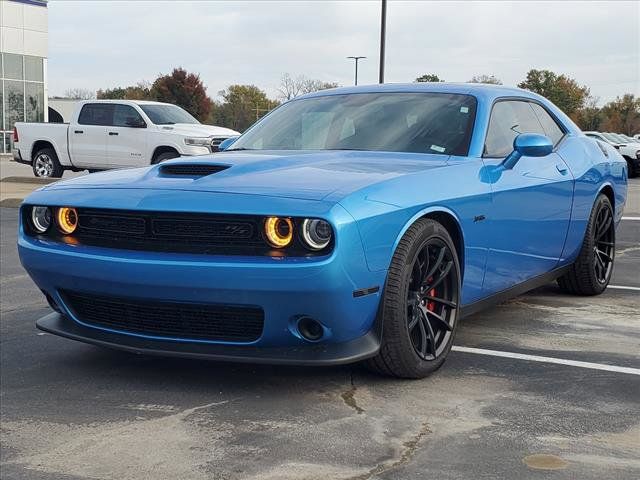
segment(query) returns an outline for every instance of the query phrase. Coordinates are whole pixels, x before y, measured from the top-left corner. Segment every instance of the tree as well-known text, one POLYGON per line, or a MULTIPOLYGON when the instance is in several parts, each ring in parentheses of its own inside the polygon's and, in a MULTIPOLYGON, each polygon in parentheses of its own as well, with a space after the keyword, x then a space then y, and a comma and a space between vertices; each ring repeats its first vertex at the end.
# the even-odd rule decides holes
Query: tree
POLYGON ((97 91, 97 99, 117 99, 140 100, 152 100, 150 89, 152 85, 146 81, 140 81, 136 85, 123 88, 119 87, 103 90, 101 89, 97 91))
POLYGON ((602 111, 597 105, 599 102, 599 98, 590 96, 585 101, 583 107, 574 113, 574 120, 581 129, 585 131, 598 131, 603 118, 602 111))
POLYGON ((420 82, 418 83, 427 82, 442 82, 446 81, 444 79, 440 79, 438 75, 436 74, 423 74, 415 79, 415 82, 420 82))
POLYGON ((502 81, 493 75, 489 75, 483 74, 481 75, 473 76, 471 80, 470 79, 468 83, 478 83, 487 84, 502 85, 502 81))
POLYGON ((74 88, 70 89, 67 89, 65 92, 64 98, 74 99, 81 100, 88 100, 96 98, 96 94, 92 91, 87 89, 79 88, 74 88))
POLYGON ((203 84, 198 74, 190 73, 181 68, 175 68, 171 74, 159 76, 153 83, 150 89, 150 97, 158 101, 175 104, 183 108, 200 121, 204 121, 208 118, 212 108, 212 101, 208 96, 206 92, 206 88, 203 84))
POLYGON ((279 103, 268 98, 265 92, 253 85, 231 85, 225 90, 219 92, 219 95, 223 98, 223 102, 215 105, 210 120, 213 123, 240 131, 244 131, 257 120, 265 114, 277 106, 279 103))
POLYGON ((528 72, 525 80, 518 85, 518 87, 532 91, 545 97, 551 101, 568 115, 571 116, 584 106, 585 102, 589 96, 589 89, 584 86, 580 86, 575 80, 564 75, 560 75, 548 70, 539 70, 533 69, 528 72))
POLYGON ((640 132, 640 97, 636 97, 632 94, 625 94, 621 97, 617 97, 615 100, 608 103, 600 110, 603 118, 601 125, 601 130, 632 135, 640 132))
POLYGON ((320 80, 307 78, 301 75, 295 78, 291 77, 289 73, 285 73, 281 78, 280 86, 278 89, 278 97, 283 101, 287 101, 300 95, 326 89, 338 87, 338 83, 326 82, 320 80))

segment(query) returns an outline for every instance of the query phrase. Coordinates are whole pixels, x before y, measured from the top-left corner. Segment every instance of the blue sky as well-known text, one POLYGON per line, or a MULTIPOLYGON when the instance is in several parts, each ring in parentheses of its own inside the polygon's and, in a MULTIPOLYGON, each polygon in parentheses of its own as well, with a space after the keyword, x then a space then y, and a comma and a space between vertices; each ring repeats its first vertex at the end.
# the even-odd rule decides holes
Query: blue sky
MULTIPOLYGON (((177 66, 199 73, 211 96, 231 83, 253 83, 275 98, 282 73, 286 72, 346 85, 353 82, 353 63, 344 57, 351 55, 366 55, 360 66, 359 83, 377 83, 380 1, 286 1, 280 2, 256 1, 72 1, 52 0, 49 4, 49 95, 59 95, 69 88, 95 89, 129 85, 142 80, 151 80, 177 66)), ((518 84, 530 68, 546 68, 569 75, 588 87, 603 103, 627 92, 640 94, 640 2, 474 2, 388 1, 386 82, 409 82, 422 73, 432 72, 449 81, 466 81, 476 74, 494 74, 508 85, 518 84)))

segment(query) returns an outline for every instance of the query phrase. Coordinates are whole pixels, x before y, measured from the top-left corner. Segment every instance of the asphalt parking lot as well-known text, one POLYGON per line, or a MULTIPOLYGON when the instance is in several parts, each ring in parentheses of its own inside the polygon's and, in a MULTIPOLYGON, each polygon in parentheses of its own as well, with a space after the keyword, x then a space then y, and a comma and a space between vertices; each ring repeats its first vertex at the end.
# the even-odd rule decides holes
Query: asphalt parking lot
POLYGON ((393 479, 640 479, 640 289, 640 180, 631 180, 626 215, 618 231, 616 264, 612 284, 617 287, 596 298, 567 297, 552 284, 463 320, 455 343, 458 347, 438 373, 421 381, 399 381, 375 376, 356 366, 316 369, 227 364, 145 357, 104 350, 36 331, 34 321, 49 311, 44 299, 21 268, 15 247, 17 209, 1 209, 1 317, 0 328, 2 451, 0 467, 2 479, 393 479), (539 360, 493 356, 487 350, 546 357, 539 360), (548 362, 547 358, 592 363, 591 367, 548 362), (482 353, 470 353, 463 348, 482 348, 482 353))

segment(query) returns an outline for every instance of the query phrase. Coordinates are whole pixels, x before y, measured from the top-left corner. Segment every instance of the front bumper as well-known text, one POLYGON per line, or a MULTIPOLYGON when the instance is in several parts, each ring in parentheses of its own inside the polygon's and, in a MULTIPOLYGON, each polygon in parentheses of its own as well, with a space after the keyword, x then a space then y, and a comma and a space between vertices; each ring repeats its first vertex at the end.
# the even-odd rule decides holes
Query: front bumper
POLYGON ((347 212, 335 205, 330 214, 337 229, 335 246, 332 254, 322 257, 292 258, 199 255, 124 250, 58 243, 26 235, 21 224, 18 247, 22 264, 39 288, 51 297, 62 313, 49 315, 38 321, 38 327, 52 333, 82 341, 132 351, 160 354, 272 363, 327 364, 350 363, 376 354, 379 344, 374 327, 386 271, 371 272, 367 266, 357 227, 347 212), (215 340, 197 341, 186 338, 157 337, 152 334, 108 329, 76 317, 72 308, 66 305, 62 290, 78 291, 99 296, 126 297, 152 302, 169 301, 191 303, 260 306, 264 312, 264 327, 258 340, 245 343, 215 340), (323 337, 317 342, 306 341, 297 330, 297 321, 303 315, 321 322, 324 329, 323 337))
POLYGON ((356 339, 341 343, 317 344, 283 347, 254 347, 246 346, 190 344, 167 341, 150 340, 98 331, 81 325, 65 316, 55 312, 37 320, 36 325, 40 330, 63 337, 99 346, 141 354, 236 362, 290 365, 327 366, 353 363, 373 356, 378 352, 380 344, 377 335, 372 331, 356 339))

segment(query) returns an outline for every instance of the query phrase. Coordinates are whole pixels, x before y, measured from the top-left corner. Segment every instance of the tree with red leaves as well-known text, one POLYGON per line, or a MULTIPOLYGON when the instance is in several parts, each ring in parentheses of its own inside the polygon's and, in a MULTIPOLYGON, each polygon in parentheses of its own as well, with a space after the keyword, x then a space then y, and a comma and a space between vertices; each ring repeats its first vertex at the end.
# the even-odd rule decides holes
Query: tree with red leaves
POLYGON ((175 68, 170 75, 162 75, 156 79, 151 87, 150 96, 157 101, 175 104, 183 108, 200 121, 205 121, 208 117, 212 107, 212 101, 208 96, 206 92, 206 88, 203 84, 198 74, 189 73, 182 68, 175 68))

